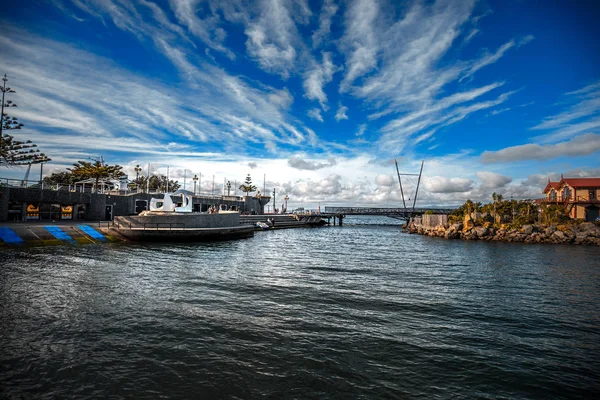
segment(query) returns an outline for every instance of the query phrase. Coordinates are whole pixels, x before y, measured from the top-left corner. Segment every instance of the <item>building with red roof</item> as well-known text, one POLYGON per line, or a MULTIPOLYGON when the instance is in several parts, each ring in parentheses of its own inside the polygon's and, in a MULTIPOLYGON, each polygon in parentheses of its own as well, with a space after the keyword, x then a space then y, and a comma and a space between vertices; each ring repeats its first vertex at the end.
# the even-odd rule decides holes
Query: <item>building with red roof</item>
POLYGON ((581 218, 587 221, 594 221, 598 219, 600 215, 600 178, 565 178, 561 176, 561 180, 557 182, 552 182, 549 180, 543 192, 546 196, 545 200, 549 203, 563 204, 568 215, 574 219, 581 218))

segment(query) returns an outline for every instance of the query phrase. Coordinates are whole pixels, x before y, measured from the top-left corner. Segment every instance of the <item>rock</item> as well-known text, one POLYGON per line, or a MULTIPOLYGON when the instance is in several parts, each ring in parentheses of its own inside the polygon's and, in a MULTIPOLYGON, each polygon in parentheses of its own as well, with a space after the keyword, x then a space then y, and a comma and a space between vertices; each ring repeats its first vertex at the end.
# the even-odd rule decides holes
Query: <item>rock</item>
POLYGON ((587 236, 592 237, 600 238, 600 227, 591 222, 586 222, 579 225, 578 230, 587 234, 587 236))
POLYGON ((559 241, 560 242, 566 241, 567 237, 566 236, 562 231, 557 230, 552 234, 552 238, 559 241))
POLYGON ((529 235, 533 233, 534 229, 532 225, 524 225, 521 230, 522 233, 529 235))
POLYGON ((475 226, 472 217, 469 215, 465 215, 463 223, 463 232, 466 232, 471 229, 475 226))
POLYGON ((551 225, 545 229, 545 233, 548 237, 552 236, 553 233, 557 230, 556 226, 551 225))
POLYGON ((477 233, 475 232, 476 231, 472 229, 463 233, 463 238, 467 240, 474 240, 478 238, 477 233))
POLYGON ((456 223, 452 225, 451 225, 449 229, 457 231, 459 231, 463 229, 463 224, 459 222, 460 223, 456 223))
POLYGON ((574 242, 576 244, 583 244, 587 242, 588 240, 588 234, 585 232, 580 232, 575 235, 574 242))
POLYGON ((486 236, 488 233, 488 229, 484 227, 475 227, 474 230, 478 238, 482 238, 486 236))

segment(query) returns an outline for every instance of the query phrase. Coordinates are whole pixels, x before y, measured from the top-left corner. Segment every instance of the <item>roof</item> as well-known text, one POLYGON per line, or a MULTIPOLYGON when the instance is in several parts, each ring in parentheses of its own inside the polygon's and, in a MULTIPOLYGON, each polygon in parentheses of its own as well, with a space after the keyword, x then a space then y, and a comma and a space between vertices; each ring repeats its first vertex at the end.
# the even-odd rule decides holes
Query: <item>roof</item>
POLYGON ((600 187, 600 178, 563 178, 560 182, 565 183, 572 187, 576 188, 577 187, 600 187))
POLYGON ((546 193, 551 189, 559 190, 558 189, 560 185, 560 182, 554 182, 548 181, 548 183, 545 188, 544 187, 543 193, 546 193))

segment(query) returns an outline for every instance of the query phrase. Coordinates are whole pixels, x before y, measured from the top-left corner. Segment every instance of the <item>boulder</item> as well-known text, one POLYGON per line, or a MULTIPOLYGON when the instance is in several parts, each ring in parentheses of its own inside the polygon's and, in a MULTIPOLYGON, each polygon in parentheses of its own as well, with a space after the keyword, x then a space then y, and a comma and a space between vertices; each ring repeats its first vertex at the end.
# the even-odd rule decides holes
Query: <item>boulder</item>
POLYGON ((534 229, 532 225, 524 225, 521 230, 522 233, 529 235, 533 233, 534 229))
POLYGON ((557 230, 552 234, 552 238, 560 242, 566 241, 567 240, 567 236, 561 231, 557 230))
POLYGON ((463 229, 463 224, 459 222, 459 223, 452 224, 449 229, 457 231, 459 231, 463 229))
POLYGON ((484 227, 475 227, 474 230, 478 238, 482 238, 486 236, 488 233, 488 229, 484 227))
POLYGON ((473 219, 470 215, 465 215, 463 223, 463 232, 466 232, 471 229, 475 226, 473 219))
POLYGON ((600 238, 600 227, 591 222, 586 222, 579 225, 578 230, 587 234, 587 236, 592 237, 600 238))
POLYGON ((477 234, 475 230, 472 229, 465 232, 464 231, 463 238, 466 240, 475 240, 478 238, 477 234))

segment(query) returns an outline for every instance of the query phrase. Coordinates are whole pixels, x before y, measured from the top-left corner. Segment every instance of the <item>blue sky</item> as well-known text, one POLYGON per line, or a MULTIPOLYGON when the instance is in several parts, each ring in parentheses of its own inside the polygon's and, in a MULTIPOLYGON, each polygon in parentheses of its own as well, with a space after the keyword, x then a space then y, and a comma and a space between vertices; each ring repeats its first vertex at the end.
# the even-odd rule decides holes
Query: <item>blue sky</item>
MULTIPOLYGON (((240 183, 249 172, 260 189, 290 195, 290 207, 340 204, 394 206, 401 202, 393 160, 397 158, 402 172, 415 173, 425 159, 421 204, 445 205, 462 203, 465 199, 488 200, 493 191, 518 198, 538 198, 547 179, 564 176, 600 176, 600 27, 600 4, 596 1, 432 1, 182 0, 34 0, 3 5, 0 69, 18 93, 11 98, 20 106, 14 112, 25 125, 18 138, 34 140, 53 160, 44 171, 59 171, 78 160, 102 156, 109 163, 122 165, 132 178, 135 164, 156 173, 167 173, 179 180, 201 172, 203 192, 211 188, 214 175, 217 192, 225 179, 240 183)), ((23 168, 0 171, 3 177, 23 177, 23 168)), ((415 179, 406 178, 409 194, 415 179)))

